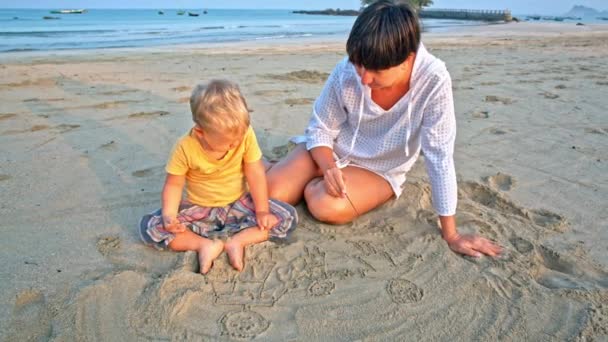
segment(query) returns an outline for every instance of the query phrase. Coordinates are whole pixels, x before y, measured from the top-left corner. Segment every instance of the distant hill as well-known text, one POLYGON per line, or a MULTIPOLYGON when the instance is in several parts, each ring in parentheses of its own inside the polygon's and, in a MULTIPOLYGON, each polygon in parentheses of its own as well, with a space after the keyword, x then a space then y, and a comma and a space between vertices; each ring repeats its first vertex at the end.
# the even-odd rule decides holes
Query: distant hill
POLYGON ((570 17, 589 17, 593 18, 598 17, 608 17, 608 10, 601 11, 601 12, 593 8, 587 7, 580 5, 575 5, 571 10, 563 15, 563 16, 570 17))

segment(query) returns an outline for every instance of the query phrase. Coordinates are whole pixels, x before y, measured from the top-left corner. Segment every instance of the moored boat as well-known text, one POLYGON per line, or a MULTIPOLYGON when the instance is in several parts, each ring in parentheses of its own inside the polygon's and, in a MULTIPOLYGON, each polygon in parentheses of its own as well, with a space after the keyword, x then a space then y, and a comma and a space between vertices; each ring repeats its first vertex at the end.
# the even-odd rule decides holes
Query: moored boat
POLYGON ((84 9, 64 9, 62 10, 56 10, 50 11, 50 13, 57 14, 82 14, 86 12, 88 10, 84 9))

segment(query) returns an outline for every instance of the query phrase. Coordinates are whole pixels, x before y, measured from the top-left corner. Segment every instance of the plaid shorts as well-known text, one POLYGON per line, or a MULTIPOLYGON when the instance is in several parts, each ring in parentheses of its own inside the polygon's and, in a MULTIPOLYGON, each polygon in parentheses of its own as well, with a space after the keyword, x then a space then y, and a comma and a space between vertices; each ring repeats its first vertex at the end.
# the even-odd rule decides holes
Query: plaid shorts
MULTIPOLYGON (((248 228, 257 226, 254 203, 250 194, 246 193, 236 201, 224 207, 203 207, 187 202, 182 202, 179 207, 178 220, 196 234, 208 238, 226 238, 248 228)), ((175 234, 166 231, 163 226, 161 208, 142 217, 139 226, 139 235, 144 243, 158 249, 166 249, 170 242, 175 238, 175 234)), ((285 239, 290 232, 296 227, 298 220, 297 210, 292 206, 279 200, 269 199, 269 206, 270 212, 277 217, 279 222, 269 230, 270 237, 274 239, 285 239)))

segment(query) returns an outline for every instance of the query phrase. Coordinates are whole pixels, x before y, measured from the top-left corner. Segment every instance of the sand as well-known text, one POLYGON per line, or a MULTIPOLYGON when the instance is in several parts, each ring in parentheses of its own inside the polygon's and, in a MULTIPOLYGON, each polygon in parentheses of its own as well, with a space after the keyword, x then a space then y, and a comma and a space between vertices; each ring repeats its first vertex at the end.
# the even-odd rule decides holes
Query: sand
POLYGON ((409 175, 403 196, 345 226, 332 226, 317 222, 299 205, 301 223, 287 244, 264 243, 248 248, 246 268, 239 275, 222 256, 207 276, 199 275, 195 253, 157 252, 140 244, 135 230, 140 216, 159 207, 164 163, 174 141, 191 126, 187 102, 190 89, 197 81, 223 76, 239 82, 253 110, 252 120, 265 154, 274 159, 286 154, 288 137, 302 132, 326 76, 344 55, 344 40, 223 45, 0 55, 0 206, 2 241, 0 251, 0 329, 2 341, 244 340, 310 341, 319 340, 542 340, 608 340, 608 114, 608 27, 521 23, 470 29, 450 34, 426 34, 422 37, 430 51, 445 61, 453 79, 458 131, 455 157, 459 182, 458 220, 460 232, 478 232, 504 245, 506 254, 498 259, 473 259, 454 254, 441 239, 430 200, 430 190, 422 158, 409 175))

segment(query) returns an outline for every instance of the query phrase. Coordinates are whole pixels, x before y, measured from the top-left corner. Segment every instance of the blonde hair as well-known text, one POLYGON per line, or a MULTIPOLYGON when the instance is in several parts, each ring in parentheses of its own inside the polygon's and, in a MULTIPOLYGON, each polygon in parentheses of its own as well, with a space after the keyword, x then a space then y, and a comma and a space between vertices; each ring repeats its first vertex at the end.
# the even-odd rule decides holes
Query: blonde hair
POLYGON ((190 104, 193 121, 203 129, 209 131, 213 130, 223 134, 244 134, 250 123, 249 110, 237 84, 226 80, 213 79, 207 84, 198 84, 193 91, 190 100, 190 104))

